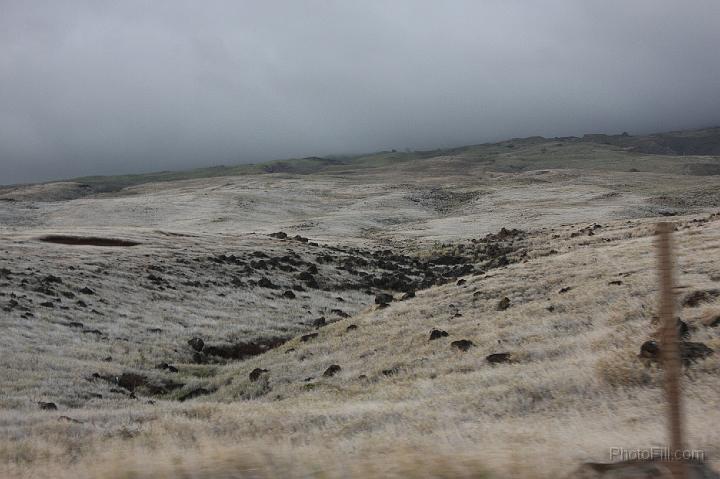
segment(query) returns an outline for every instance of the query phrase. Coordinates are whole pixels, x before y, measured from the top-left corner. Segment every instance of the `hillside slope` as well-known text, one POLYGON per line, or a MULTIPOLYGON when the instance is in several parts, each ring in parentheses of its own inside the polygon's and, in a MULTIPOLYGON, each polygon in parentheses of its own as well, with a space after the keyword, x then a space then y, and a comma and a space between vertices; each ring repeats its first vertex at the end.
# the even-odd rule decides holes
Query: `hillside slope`
MULTIPOLYGON (((303 341, 298 337, 261 356, 220 367, 194 385, 204 394, 187 402, 118 403, 118 407, 15 414, 5 411, 0 418, 4 433, 0 450, 11 474, 52 473, 53 477, 197 477, 481 477, 488 472, 498 476, 555 477, 573 470, 583 460, 607 461, 610 447, 639 448, 663 444, 664 424, 659 370, 637 357, 642 343, 654 335, 657 297, 652 222, 626 221, 589 225, 569 225, 536 235, 527 243, 528 260, 419 292, 416 297, 382 308, 372 307, 318 330, 318 335, 303 341), (510 353, 507 363, 490 364, 488 354, 510 353), (453 347, 452 342, 465 339, 473 343, 466 351, 453 347), (432 329, 448 333, 430 341, 432 329), (71 421, 57 421, 60 415, 70 416, 71 421)), ((679 294, 685 301, 679 316, 689 325, 691 340, 719 348, 717 291, 720 278, 720 216, 678 218, 679 294)), ((714 426, 720 418, 720 354, 693 362, 684 375, 690 447, 701 449, 711 458, 719 452, 720 436, 714 426)))
POLYGON ((367 154, 286 159, 262 163, 199 168, 185 171, 166 171, 153 173, 82 177, 37 185, 0 186, 0 201, 47 198, 51 201, 120 192, 125 189, 144 184, 210 178, 266 174, 309 175, 313 174, 352 175, 408 163, 413 167, 423 169, 427 160, 449 158, 460 161, 464 168, 481 168, 486 171, 513 172, 556 168, 609 171, 631 171, 698 176, 711 176, 720 174, 720 127, 634 136, 625 134, 618 135, 590 134, 579 137, 545 138, 541 137, 517 138, 499 142, 422 151, 385 151, 367 154))

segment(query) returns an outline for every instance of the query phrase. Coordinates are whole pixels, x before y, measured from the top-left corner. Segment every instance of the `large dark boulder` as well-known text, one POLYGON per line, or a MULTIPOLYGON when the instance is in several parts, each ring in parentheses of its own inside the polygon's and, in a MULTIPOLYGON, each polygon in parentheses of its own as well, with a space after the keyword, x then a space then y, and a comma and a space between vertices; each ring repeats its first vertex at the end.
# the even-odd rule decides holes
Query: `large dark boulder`
POLYGON ((188 345, 194 350, 200 353, 203 349, 205 344, 202 338, 195 337, 189 340, 188 341, 188 345))
POLYGON ((339 365, 333 364, 326 369, 323 374, 324 377, 331 377, 335 375, 339 372, 341 371, 341 367, 339 365))
POLYGON ((266 369, 258 368, 256 368, 251 371, 249 375, 249 379, 251 382, 255 382, 264 374, 270 372, 266 369))
POLYGON ((393 296, 390 294, 385 293, 381 293, 375 296, 375 304, 381 305, 384 304, 388 304, 393 301, 393 296))
POLYGON ((475 345, 472 341, 466 339, 462 339, 460 340, 456 340, 451 343, 451 347, 459 350, 464 352, 469 350, 469 349, 475 345))
POLYGON ((448 333, 446 331, 437 329, 433 329, 430 333, 429 340, 430 341, 442 338, 443 337, 447 337, 448 333))
POLYGON ((487 362, 491 364, 495 364, 506 363, 511 362, 512 358, 511 353, 495 353, 489 355, 485 358, 487 362))
POLYGON ((502 311, 506 310, 510 307, 511 303, 509 298, 508 297, 504 297, 498 302, 497 307, 496 306, 497 311, 502 311))

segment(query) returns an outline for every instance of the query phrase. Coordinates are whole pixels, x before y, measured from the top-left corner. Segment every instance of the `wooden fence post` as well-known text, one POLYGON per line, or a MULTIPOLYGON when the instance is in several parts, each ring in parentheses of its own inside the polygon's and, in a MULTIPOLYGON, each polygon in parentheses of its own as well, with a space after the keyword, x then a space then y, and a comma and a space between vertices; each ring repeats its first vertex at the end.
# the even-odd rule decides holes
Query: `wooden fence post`
POLYGON ((670 445, 669 465, 674 478, 684 479, 686 475, 685 463, 674 455, 684 450, 683 431, 683 416, 680 380, 682 368, 677 323, 675 316, 674 265, 672 237, 673 225, 667 222, 660 222, 657 227, 658 265, 660 280, 661 355, 664 374, 664 384, 667 406, 667 411, 670 445))

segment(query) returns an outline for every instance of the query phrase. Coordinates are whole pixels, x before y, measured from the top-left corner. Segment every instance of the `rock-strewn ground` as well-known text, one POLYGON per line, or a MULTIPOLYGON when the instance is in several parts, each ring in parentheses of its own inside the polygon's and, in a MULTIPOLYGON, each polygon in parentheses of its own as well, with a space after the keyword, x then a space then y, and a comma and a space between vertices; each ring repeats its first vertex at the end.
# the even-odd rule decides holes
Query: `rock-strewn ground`
POLYGON ((114 193, 64 200, 64 185, 11 191, 17 201, 0 201, 0 359, 0 476, 17 477, 476 477, 485 474, 557 477, 586 460, 605 461, 610 447, 645 447, 658 444, 663 433, 660 375, 650 346, 656 327, 653 222, 670 214, 678 223, 680 312, 689 354, 686 378, 691 444, 710 455, 717 450, 718 324, 720 222, 713 202, 704 202, 713 179, 638 172, 550 170, 498 174, 479 167, 461 171, 462 158, 446 157, 379 170, 298 176, 284 174, 206 179, 138 186, 114 193), (691 202, 680 201, 687 191, 704 192, 691 202))

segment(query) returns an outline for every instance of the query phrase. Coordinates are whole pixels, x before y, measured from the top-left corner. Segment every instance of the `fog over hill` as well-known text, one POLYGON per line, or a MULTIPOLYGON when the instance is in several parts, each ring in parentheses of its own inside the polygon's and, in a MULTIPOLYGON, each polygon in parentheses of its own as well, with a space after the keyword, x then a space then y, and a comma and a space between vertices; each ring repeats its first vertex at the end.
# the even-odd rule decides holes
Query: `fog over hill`
POLYGON ((720 124, 720 65, 707 50, 720 43, 719 3, 711 1, 676 2, 671 0, 611 1, 490 2, 366 1, 360 3, 309 1, 240 2, 221 0, 205 3, 165 1, 90 2, 79 0, 59 2, 5 0, 0 20, 0 181, 5 184, 100 174, 139 173, 317 155, 356 153, 369 151, 441 148, 531 135, 562 136, 590 133, 644 133, 720 124))

